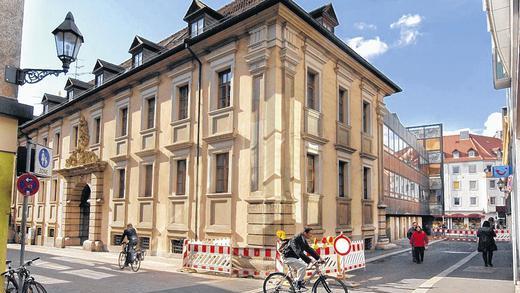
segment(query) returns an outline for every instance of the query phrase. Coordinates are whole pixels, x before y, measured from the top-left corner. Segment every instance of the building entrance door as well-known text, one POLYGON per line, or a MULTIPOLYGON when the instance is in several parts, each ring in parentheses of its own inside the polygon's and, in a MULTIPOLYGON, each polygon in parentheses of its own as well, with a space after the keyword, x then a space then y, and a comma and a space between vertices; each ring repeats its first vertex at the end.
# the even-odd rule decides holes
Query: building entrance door
POLYGON ((81 195, 81 201, 79 206, 80 208, 80 214, 79 231, 80 245, 83 245, 84 240, 88 240, 89 232, 90 210, 90 205, 89 201, 91 192, 90 188, 87 184, 83 189, 81 195))

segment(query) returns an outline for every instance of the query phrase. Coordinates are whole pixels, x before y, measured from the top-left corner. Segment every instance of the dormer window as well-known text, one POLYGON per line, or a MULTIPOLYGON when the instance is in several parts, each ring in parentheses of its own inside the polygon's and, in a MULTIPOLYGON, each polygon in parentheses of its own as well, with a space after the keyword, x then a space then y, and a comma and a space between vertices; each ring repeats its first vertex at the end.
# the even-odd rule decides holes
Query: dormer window
POLYGON ((133 66, 134 68, 139 66, 142 65, 143 59, 143 51, 139 51, 139 52, 134 53, 133 58, 133 66))
POLYGON ((452 156, 453 154, 453 158, 457 159, 458 157, 459 159, 460 155, 459 151, 455 150, 454 152, 453 150, 452 156))
POLYGON ((337 18, 333 7, 331 3, 321 7, 310 12, 309 13, 314 19, 328 30, 333 33, 334 33, 334 28, 339 25, 338 19, 337 18))
POLYGON ((473 150, 469 150, 468 153, 468 157, 475 157, 476 156, 476 152, 473 150))
POLYGON ((48 113, 48 104, 46 103, 44 104, 43 105, 43 112, 44 114, 48 113))
POLYGON ((101 86, 103 83, 103 73, 99 73, 101 74, 97 74, 95 78, 95 83, 97 87, 101 86))
POLYGON ((192 38, 197 36, 203 33, 204 29, 204 18, 202 17, 198 19, 197 19, 192 22, 191 23, 190 27, 191 31, 191 36, 192 38))
POLYGON ((68 101, 69 101, 73 100, 74 96, 74 94, 73 90, 69 90, 68 92, 67 90, 67 97, 68 101))

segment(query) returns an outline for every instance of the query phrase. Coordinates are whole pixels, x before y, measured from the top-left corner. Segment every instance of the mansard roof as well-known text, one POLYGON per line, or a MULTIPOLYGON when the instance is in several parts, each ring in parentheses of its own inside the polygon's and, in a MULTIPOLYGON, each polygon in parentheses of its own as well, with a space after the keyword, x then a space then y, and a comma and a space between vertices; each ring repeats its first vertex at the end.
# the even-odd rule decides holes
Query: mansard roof
POLYGON ((116 65, 100 59, 97 59, 96 63, 92 72, 94 74, 98 72, 100 70, 106 70, 115 73, 120 73, 125 71, 125 68, 121 66, 116 65))
POLYGON ((46 101, 50 102, 54 104, 60 104, 66 102, 67 100, 66 98, 59 96, 47 93, 46 92, 43 96, 42 101, 43 104, 46 101))
POLYGON ((94 86, 94 85, 74 78, 68 78, 68 79, 65 85, 64 89, 67 90, 73 87, 76 88, 86 90, 94 86))
POLYGON ((145 47, 151 50, 151 51, 156 52, 160 51, 163 47, 138 35, 136 35, 133 40, 128 52, 130 53, 134 53, 135 52, 139 49, 143 47, 145 47))
POLYGON ((330 4, 325 5, 310 12, 309 13, 313 18, 324 17, 328 19, 333 22, 334 27, 335 26, 339 25, 339 21, 338 20, 332 4, 333 3, 328 3, 330 4))
POLYGON ((219 19, 224 18, 222 14, 214 10, 202 2, 198 0, 193 0, 186 14, 183 19, 185 21, 189 21, 198 16, 205 13, 218 20, 219 19))

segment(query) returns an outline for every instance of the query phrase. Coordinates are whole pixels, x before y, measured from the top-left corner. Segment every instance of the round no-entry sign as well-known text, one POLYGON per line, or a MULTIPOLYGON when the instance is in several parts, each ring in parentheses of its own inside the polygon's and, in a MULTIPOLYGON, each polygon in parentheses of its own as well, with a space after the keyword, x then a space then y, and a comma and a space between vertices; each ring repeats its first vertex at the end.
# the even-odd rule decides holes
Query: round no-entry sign
POLYGON ((37 177, 33 175, 28 173, 23 173, 17 180, 17 190, 25 196, 33 196, 39 189, 39 181, 37 177))
POLYGON ((350 239, 341 233, 340 235, 335 238, 334 241, 334 248, 337 254, 344 256, 350 253, 352 244, 350 239))

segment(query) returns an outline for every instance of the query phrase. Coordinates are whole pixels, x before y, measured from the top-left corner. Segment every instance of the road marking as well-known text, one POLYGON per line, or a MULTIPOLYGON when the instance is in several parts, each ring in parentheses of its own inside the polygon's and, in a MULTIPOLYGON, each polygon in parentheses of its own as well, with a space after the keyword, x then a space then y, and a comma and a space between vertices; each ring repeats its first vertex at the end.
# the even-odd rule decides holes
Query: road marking
POLYGON ((81 270, 66 271, 62 272, 62 273, 74 275, 81 277, 98 280, 101 279, 116 276, 114 275, 105 273, 88 269, 79 269, 81 270))
POLYGON ((472 252, 457 251, 442 251, 442 253, 455 254, 468 254, 472 252))
POLYGON ((31 274, 31 276, 33 276, 35 280, 36 281, 45 285, 68 283, 70 282, 70 281, 59 279, 48 277, 36 274, 31 274))
POLYGON ((73 258, 66 256, 62 256, 58 257, 52 257, 52 259, 67 262, 82 265, 90 266, 94 266, 97 264, 101 264, 99 263, 93 262, 80 259, 73 258))
POLYGON ((479 253, 475 251, 469 255, 465 257, 464 258, 445 270, 440 273, 434 277, 429 279, 423 283, 416 289, 411 293, 425 293, 432 289, 435 284, 454 271, 469 261, 476 255, 479 253))
POLYGON ((66 270, 72 269, 71 267, 55 263, 45 261, 41 261, 37 263, 38 268, 39 267, 44 268, 52 270, 59 270, 57 271, 66 270))

